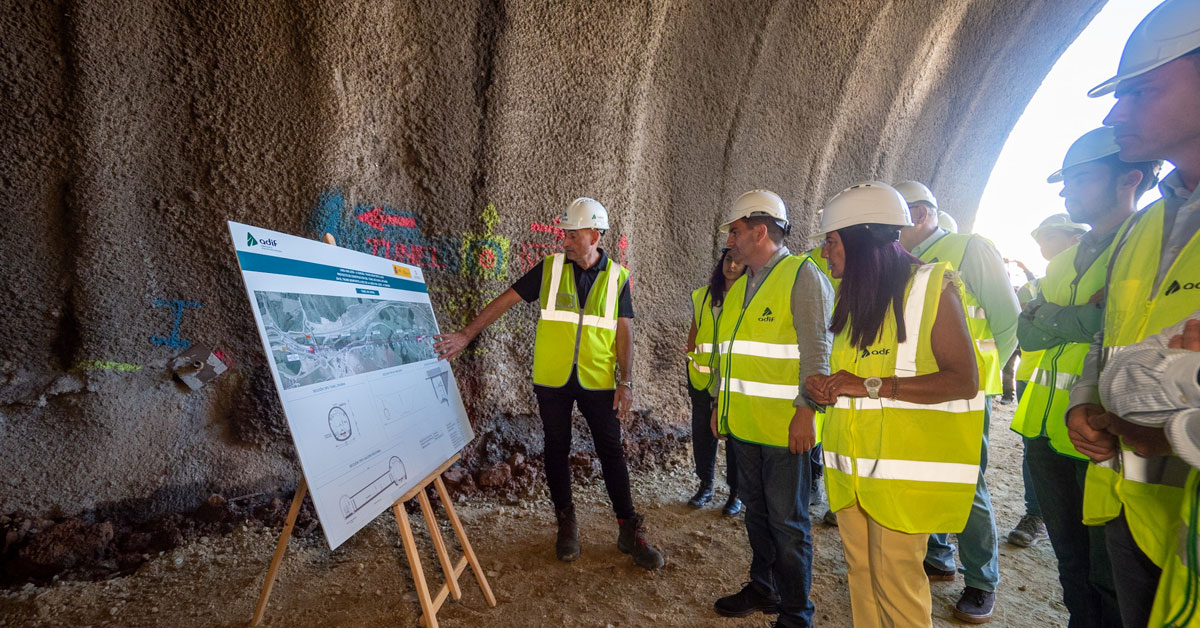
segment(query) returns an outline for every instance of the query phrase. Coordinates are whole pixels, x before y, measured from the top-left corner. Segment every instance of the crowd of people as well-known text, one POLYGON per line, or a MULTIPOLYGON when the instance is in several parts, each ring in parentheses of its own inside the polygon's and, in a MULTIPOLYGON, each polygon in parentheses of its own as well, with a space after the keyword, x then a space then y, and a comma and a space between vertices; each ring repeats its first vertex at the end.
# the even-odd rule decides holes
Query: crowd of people
MULTIPOLYGON (((1048 537, 1057 560, 1070 626, 1200 626, 1200 194, 1200 1, 1166 0, 1141 22, 1126 43, 1116 75, 1088 93, 1094 97, 1115 92, 1116 103, 1100 125, 1071 144, 1049 184, 1060 184, 1066 212, 1048 216, 1032 234, 1049 263, 1045 275, 1014 291, 997 247, 980 235, 960 234, 927 184, 863 181, 823 203, 813 249, 796 256, 783 244, 792 226, 783 198, 768 190, 751 190, 735 200, 719 226, 725 243, 707 284, 692 292, 692 322, 686 349, 697 491, 688 504, 700 509, 713 500, 717 443, 725 441, 728 493, 724 515, 743 513, 751 557, 748 584, 713 603, 723 616, 777 615, 776 626, 813 625, 811 509, 827 503, 823 519, 840 530, 855 626, 930 626, 930 581, 964 580, 964 588, 952 612, 963 621, 982 624, 993 616, 1000 577, 996 521, 985 477, 993 400, 1006 392, 1001 372, 1019 350, 1014 428, 1024 440, 1025 515, 1007 539, 1025 547, 1048 537), (1162 197, 1138 211, 1140 198, 1157 187, 1162 197), (1163 161, 1174 168, 1158 181, 1163 161)), ((619 423, 633 407, 632 306, 628 270, 598 247, 610 221, 603 204, 580 197, 561 216, 564 244, 483 309, 465 329, 437 337, 435 351, 450 360, 506 311, 521 301, 539 303, 532 378, 544 431, 546 476, 558 523, 556 554, 562 562, 579 559, 580 547, 568 465, 572 410, 577 404, 591 431, 618 526, 617 547, 646 570, 665 564, 632 500, 619 423)))

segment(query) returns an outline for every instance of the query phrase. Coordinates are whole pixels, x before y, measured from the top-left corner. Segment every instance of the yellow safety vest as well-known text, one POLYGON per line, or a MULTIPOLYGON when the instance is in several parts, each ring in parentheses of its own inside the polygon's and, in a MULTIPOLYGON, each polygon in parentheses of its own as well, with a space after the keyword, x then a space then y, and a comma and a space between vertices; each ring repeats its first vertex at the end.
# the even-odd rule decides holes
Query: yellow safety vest
MULTIPOLYGON (((872 518, 889 529, 915 534, 963 531, 971 509, 979 473, 985 394, 982 390, 972 399, 933 404, 916 404, 897 400, 841 397, 827 413, 823 445, 827 491, 831 509, 837 511, 859 503, 872 518)), ((850 344, 848 325, 834 338, 830 372, 845 370, 861 377, 911 377, 939 371, 930 343, 948 263, 917 266, 907 288, 904 306, 906 342, 898 343, 895 315, 889 307, 879 338, 865 351, 850 344)), ((886 384, 880 395, 888 394, 886 384)))
POLYGON ((1148 626, 1178 628, 1200 625, 1200 524, 1200 472, 1193 468, 1190 472, 1184 494, 1180 522, 1177 532, 1177 542, 1160 578, 1148 626))
POLYGON ((835 292, 840 283, 840 279, 834 278, 831 274, 827 260, 822 257, 823 245, 813 248, 802 255, 809 257, 813 262, 829 280, 835 292))
POLYGON ((617 312, 619 295, 628 278, 628 269, 608 259, 607 266, 598 275, 581 309, 572 269, 564 265, 564 254, 558 253, 546 257, 543 262, 540 317, 537 325, 533 366, 533 380, 535 384, 550 387, 563 387, 567 382, 573 366, 577 367, 578 381, 583 388, 595 390, 615 390, 617 312))
MULTIPOLYGON (((994 336, 987 319, 985 311, 976 297, 962 284, 960 292, 967 318, 969 330, 982 358, 980 365, 980 385, 988 395, 1002 394, 1003 390, 1001 375, 1002 366, 994 336)), ((977 238, 990 244, 988 240, 977 235, 948 233, 934 243, 919 256, 924 262, 949 262, 953 270, 960 270, 966 249, 972 240, 977 238)))
POLYGON ((707 391, 710 387, 715 354, 713 350, 716 343, 716 335, 717 331, 713 314, 709 287, 705 286, 697 289, 691 293, 693 312, 692 320, 697 330, 694 351, 689 354, 688 367, 689 382, 694 390, 707 391))
MULTIPOLYGON (((1200 289, 1185 287, 1195 284, 1200 263, 1200 236, 1194 236, 1172 264, 1156 291, 1152 293, 1161 255, 1165 205, 1160 201, 1145 210, 1136 223, 1127 222, 1128 237, 1118 236, 1119 248, 1114 253, 1107 286, 1102 365, 1115 353, 1184 319, 1200 306, 1200 289)), ((1160 567, 1165 566, 1175 546, 1183 489, 1190 467, 1173 455, 1145 458, 1123 445, 1119 456, 1104 463, 1089 465, 1084 502, 1084 523, 1101 523, 1120 515, 1122 505, 1132 535, 1141 550, 1160 567)))
MULTIPOLYGON (((1068 435, 1065 420, 1071 388, 1079 381, 1090 345, 1086 343, 1065 343, 1044 351, 1015 412, 1011 428, 1029 439, 1044 436, 1049 437, 1051 447, 1060 454, 1083 460, 1088 458, 1076 450, 1068 435)), ((1086 305, 1093 295, 1104 287, 1108 265, 1115 243, 1115 239, 1080 276, 1076 273, 1075 262, 1078 251, 1077 244, 1052 259, 1040 284, 1041 293, 1048 303, 1064 306, 1086 305)))
MULTIPOLYGON (((788 447, 788 428, 795 413, 794 401, 801 391, 799 383, 800 361, 798 342, 791 311, 791 292, 802 265, 812 259, 789 255, 778 261, 770 270, 748 303, 745 299, 748 275, 744 275, 734 282, 726 295, 721 314, 717 322, 721 385, 718 396, 718 432, 746 442, 784 448, 788 447)), ((820 441, 820 425, 818 421, 816 439, 820 441)))
MULTIPOLYGON (((1029 383, 1044 353, 1042 350, 1034 351, 1027 351, 1020 348, 1020 355, 1017 368, 1015 372, 1015 380, 1029 383)), ((1022 298, 1022 292, 1028 295, 1028 299, 1033 300, 1039 293, 1038 281, 1034 280, 1026 283, 1021 289, 1018 294, 1019 299, 1022 298)))

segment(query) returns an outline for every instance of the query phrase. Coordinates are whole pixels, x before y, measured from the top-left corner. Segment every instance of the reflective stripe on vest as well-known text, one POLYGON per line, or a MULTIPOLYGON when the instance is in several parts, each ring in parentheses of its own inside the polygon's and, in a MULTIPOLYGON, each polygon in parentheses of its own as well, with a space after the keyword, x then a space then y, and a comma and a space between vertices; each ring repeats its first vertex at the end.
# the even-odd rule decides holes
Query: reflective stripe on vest
POLYGON ((564 272, 564 254, 558 253, 546 257, 543 262, 543 281, 540 296, 541 308, 534 349, 533 380, 535 384, 550 387, 560 387, 566 384, 574 367, 581 387, 594 390, 615 390, 617 305, 621 288, 628 279, 628 269, 608 259, 606 268, 600 271, 585 303, 580 306, 572 269, 564 272))
POLYGON ((691 295, 692 309, 692 322, 697 331, 694 350, 688 356, 687 366, 690 386, 695 390, 706 391, 710 388, 712 368, 715 356, 713 351, 716 340, 716 328, 708 286, 704 286, 693 291, 691 295))
MULTIPOLYGON (((1001 364, 993 333, 986 316, 986 312, 975 295, 965 288, 965 284, 961 284, 960 294, 967 317, 968 328, 979 350, 982 360, 980 364, 980 386, 990 395, 1002 394, 1001 364)), ((986 242, 990 242, 978 235, 948 233, 936 241, 919 256, 925 262, 948 262, 953 270, 960 270, 966 249, 974 238, 978 238, 986 242)))
POLYGON ((769 270, 749 302, 744 299, 749 275, 742 275, 728 290, 717 325, 721 383, 718 398, 718 431, 743 441, 782 448, 788 447, 788 428, 795 413, 794 401, 801 391, 799 383, 800 357, 791 311, 791 293, 797 277, 804 263, 813 263, 807 258, 786 255, 769 270))
MULTIPOLYGON (((1195 269, 1200 268, 1200 235, 1195 234, 1177 257, 1155 290, 1155 276, 1159 267, 1163 235, 1165 204, 1160 200, 1128 223, 1128 237, 1118 237, 1120 248, 1114 254, 1106 291, 1104 342, 1105 348, 1130 346, 1182 320, 1200 307, 1200 291, 1179 289, 1180 285, 1194 280, 1195 269)), ((1166 565, 1173 551, 1183 494, 1179 481, 1179 471, 1183 462, 1173 456, 1143 458, 1123 447, 1121 458, 1121 478, 1115 484, 1115 491, 1124 507, 1131 534, 1142 551, 1160 567, 1166 565)))
MULTIPOLYGON (((981 389, 972 399, 933 404, 920 404, 884 398, 839 397, 827 413, 824 438, 827 485, 830 507, 836 511, 857 503, 884 527, 909 533, 960 531, 965 526, 974 498, 979 469, 985 395, 981 389)), ((907 288, 903 310, 906 342, 898 343, 897 320, 889 307, 880 335, 866 352, 850 344, 848 327, 835 337, 830 372, 846 370, 860 377, 910 377, 939 371, 930 343, 948 263, 918 266, 907 288)))

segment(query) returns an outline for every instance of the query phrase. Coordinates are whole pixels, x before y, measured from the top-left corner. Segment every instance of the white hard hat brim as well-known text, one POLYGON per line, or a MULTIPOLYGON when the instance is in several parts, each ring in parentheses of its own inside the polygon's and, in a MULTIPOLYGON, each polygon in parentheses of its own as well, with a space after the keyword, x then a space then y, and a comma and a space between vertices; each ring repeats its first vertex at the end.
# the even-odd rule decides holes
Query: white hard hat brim
POLYGON ((1156 61, 1141 68, 1140 68, 1121 74, 1116 75, 1093 88, 1087 93, 1088 97, 1097 98, 1112 93, 1117 87, 1120 82, 1137 77, 1160 67, 1184 55, 1156 61))
POLYGON ((1059 169, 1050 175, 1047 179, 1047 183, 1053 184, 1054 183, 1058 183, 1064 181, 1063 169, 1059 169))

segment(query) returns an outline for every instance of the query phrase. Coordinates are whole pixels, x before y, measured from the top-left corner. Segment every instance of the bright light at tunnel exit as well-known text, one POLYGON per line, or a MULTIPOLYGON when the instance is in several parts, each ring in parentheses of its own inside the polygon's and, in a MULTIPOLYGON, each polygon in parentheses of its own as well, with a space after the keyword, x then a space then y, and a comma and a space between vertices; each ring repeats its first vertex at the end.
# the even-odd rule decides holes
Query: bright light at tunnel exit
MULTIPOLYGON (((982 196, 973 231, 992 240, 1005 258, 1020 260, 1039 277, 1044 274, 1046 263, 1029 233, 1047 216, 1066 211, 1059 194, 1061 184, 1048 184, 1045 179, 1061 166, 1063 156, 1072 142, 1084 133, 1099 126, 1115 101, 1111 95, 1093 99, 1086 96, 1088 90, 1114 74, 1125 42, 1134 28, 1161 0, 1110 0, 1055 64, 1015 125, 1000 154, 982 196)), ((1140 208, 1160 197, 1156 189, 1148 192, 1138 201, 1140 208)), ((1009 269, 1015 285, 1024 284, 1024 276, 1010 263, 1009 269)))

